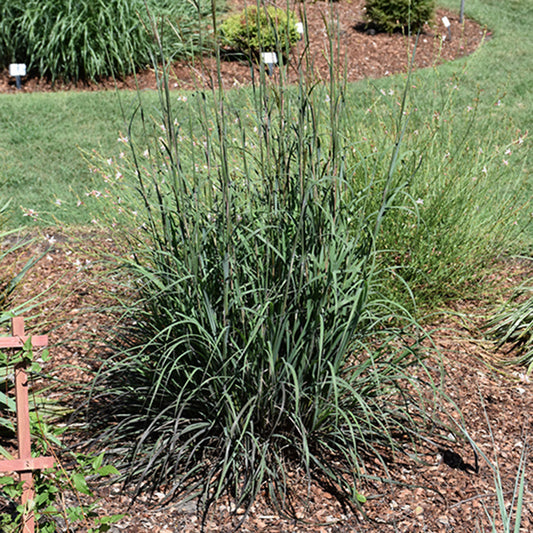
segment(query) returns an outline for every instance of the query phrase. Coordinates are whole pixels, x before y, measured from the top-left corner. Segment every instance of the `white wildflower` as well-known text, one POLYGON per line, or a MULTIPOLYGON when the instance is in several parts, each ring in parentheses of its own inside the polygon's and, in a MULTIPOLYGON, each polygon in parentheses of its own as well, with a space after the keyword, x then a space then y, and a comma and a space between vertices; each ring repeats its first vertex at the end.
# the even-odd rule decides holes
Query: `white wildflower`
POLYGON ((22 207, 21 208, 23 211, 23 216, 32 218, 33 219, 37 219, 39 215, 38 214, 35 210, 31 209, 27 209, 22 207))

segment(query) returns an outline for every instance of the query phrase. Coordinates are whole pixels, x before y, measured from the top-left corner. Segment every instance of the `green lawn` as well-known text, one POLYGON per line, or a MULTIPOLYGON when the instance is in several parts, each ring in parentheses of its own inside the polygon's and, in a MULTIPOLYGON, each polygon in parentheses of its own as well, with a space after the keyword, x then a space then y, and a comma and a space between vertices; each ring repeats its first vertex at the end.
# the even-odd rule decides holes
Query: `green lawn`
POLYGON ((2 197, 6 199, 10 198, 13 215, 12 221, 14 225, 31 223, 23 214, 22 208, 35 210, 47 225, 52 223, 54 214, 58 211, 56 201, 68 207, 68 219, 58 222, 72 224, 85 224, 89 222, 84 208, 74 209, 79 199, 85 203, 84 193, 90 186, 91 177, 87 164, 80 155, 80 151, 90 151, 101 146, 107 149, 116 141, 121 122, 117 97, 113 92, 90 93, 72 93, 0 95, 0 119, 3 125, 0 135, 0 158, 2 197))
MULTIPOLYGON (((97 208, 85 193, 91 190, 92 176, 81 152, 90 153, 94 148, 103 154, 116 154, 118 133, 125 130, 118 95, 112 92, 70 93, 0 95, 0 186, 3 200, 10 200, 12 226, 35 224, 23 213, 31 209, 39 214, 39 224, 85 225, 90 223, 97 208)), ((492 36, 474 56, 417 73, 417 80, 422 87, 433 87, 433 91, 418 91, 412 95, 421 114, 429 116, 439 99, 438 88, 444 88, 449 81, 457 78, 459 89, 454 96, 453 106, 459 112, 479 99, 478 118, 474 125, 474 136, 491 139, 495 146, 509 142, 509 136, 523 137, 532 126, 533 108, 531 96, 533 84, 532 44, 533 5, 530 0, 511 0, 505 3, 495 0, 468 0, 465 13, 488 27, 492 36)), ((347 95, 363 113, 365 101, 373 101, 377 88, 402 85, 402 76, 375 81, 352 84, 347 95)), ((133 93, 123 91, 120 95, 127 117, 136 98, 133 93)), ((458 10, 460 1, 442 0, 440 4, 458 10)), ((531 156, 527 157, 524 170, 530 176, 531 156)))

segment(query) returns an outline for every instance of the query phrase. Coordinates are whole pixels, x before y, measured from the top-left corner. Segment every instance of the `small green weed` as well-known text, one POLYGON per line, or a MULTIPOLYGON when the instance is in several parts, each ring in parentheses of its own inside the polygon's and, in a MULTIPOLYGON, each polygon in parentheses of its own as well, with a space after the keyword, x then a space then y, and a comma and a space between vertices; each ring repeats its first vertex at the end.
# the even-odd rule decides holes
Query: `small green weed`
MULTIPOLYGON (((461 431, 476 452, 482 457, 489 467, 493 475, 496 504, 491 509, 482 501, 483 509, 490 525, 490 533, 518 533, 522 530, 521 525, 525 502, 524 498, 527 485, 526 474, 529 458, 530 447, 527 432, 520 442, 521 451, 512 490, 506 490, 502 473, 496 452, 498 447, 494 437, 491 424, 484 404, 481 393, 480 398, 484 415, 494 452, 492 461, 473 440, 466 429, 462 426, 461 431), (510 501, 507 495, 511 494, 510 501)), ((476 533, 487 533, 482 521, 476 520, 476 533)))
MULTIPOLYGON (((6 267, 7 258, 28 249, 34 239, 22 237, 18 230, 6 230, 4 229, 11 217, 9 202, 0 207, 0 265, 2 265, 2 273, 0 276, 0 324, 9 319, 7 311, 14 292, 25 276, 40 259, 43 255, 32 255, 22 266, 14 269, 6 267)), ((21 305, 27 310, 33 306, 31 301, 21 305)))

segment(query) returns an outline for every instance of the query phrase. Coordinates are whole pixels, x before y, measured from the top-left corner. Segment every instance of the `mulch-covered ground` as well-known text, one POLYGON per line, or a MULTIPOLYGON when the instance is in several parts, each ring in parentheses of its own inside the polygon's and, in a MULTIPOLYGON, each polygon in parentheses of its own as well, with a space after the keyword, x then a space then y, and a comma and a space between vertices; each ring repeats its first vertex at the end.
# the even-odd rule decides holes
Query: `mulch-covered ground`
MULTIPOLYGON (((293 517, 284 516, 261 496, 242 525, 242 532, 436 532, 471 532, 479 524, 489 531, 485 512, 493 513, 497 505, 493 473, 489 465, 480 457, 477 472, 475 455, 468 444, 459 442, 445 451, 429 443, 419 450, 419 462, 407 456, 396 456, 388 468, 393 483, 364 482, 359 489, 368 499, 361 512, 345 508, 326 490, 318 484, 311 486, 309 501, 306 501, 307 490, 297 472, 293 473, 293 517)), ((441 365, 444 372, 443 390, 451 399, 444 404, 450 409, 452 400, 462 412, 464 425, 471 437, 491 460, 498 461, 507 502, 511 502, 520 456, 532 434, 533 385, 521 367, 503 367, 499 364, 509 356, 484 337, 483 326, 485 319, 521 280, 533 275, 531 262, 509 261, 499 264, 501 273, 486 279, 479 287, 479 299, 457 302, 425 326, 434 344, 428 365, 438 377, 441 365)), ((99 352, 115 321, 114 313, 104 311, 113 301, 110 291, 114 288, 103 281, 102 251, 114 250, 115 244, 112 237, 93 232, 62 233, 55 228, 38 236, 25 250, 10 256, 3 264, 4 273, 9 271, 8 265, 22 265, 30 252, 43 254, 42 258, 27 276, 18 291, 12 304, 21 303, 44 290, 37 317, 28 321, 28 329, 35 334, 49 332, 52 358, 45 369, 57 380, 80 382, 90 379, 99 352)), ((155 502, 141 496, 113 531, 142 532, 195 532, 201 530, 194 505, 175 502, 158 507, 157 500, 164 495, 156 493, 155 502)), ((101 491, 101 512, 109 514, 124 512, 130 503, 129 497, 118 485, 101 491)), ((222 501, 214 506, 207 522, 206 531, 231 531, 236 519, 230 517, 231 502, 222 501)), ((521 532, 533 531, 533 489, 527 485, 521 532)), ((526 480, 532 479, 533 469, 529 465, 526 480)), ((13 242, 13 237, 4 243, 4 247, 13 242)))
MULTIPOLYGON (((419 463, 408 456, 397 457, 389 468, 393 483, 367 482, 359 488, 368 500, 361 512, 345 508, 328 492, 318 485, 311 486, 308 502, 298 498, 301 481, 296 471, 293 476, 295 489, 294 511, 292 517, 285 517, 261 496, 242 525, 242 532, 471 532, 482 526, 489 532, 486 512, 492 514, 497 507, 493 471, 481 458, 476 473, 473 450, 468 444, 458 443, 445 453, 429 443, 420 452, 424 461, 419 463)), ((429 364, 437 374, 440 364, 444 371, 443 388, 462 412, 467 432, 489 457, 498 459, 507 503, 511 502, 520 455, 532 433, 530 416, 533 406, 533 387, 521 368, 498 366, 508 355, 485 339, 482 327, 486 316, 524 278, 533 275, 531 263, 510 261, 500 264, 501 273, 480 283, 478 299, 458 302, 426 326, 438 351, 431 350, 429 364)), ((116 317, 105 308, 112 303, 111 287, 102 283, 100 252, 115 247, 112 237, 93 232, 62 232, 57 228, 51 228, 18 254, 13 254, 2 262, 3 273, 8 274, 8 265, 22 264, 29 252, 43 252, 43 257, 25 278, 15 297, 14 305, 46 290, 27 327, 34 334, 50 333, 52 360, 45 369, 57 380, 89 381, 99 351, 116 317)), ((339 22, 340 49, 349 80, 383 76, 405 70, 413 42, 402 35, 375 34, 364 27, 363 1, 342 1, 332 4, 319 1, 306 4, 314 77, 326 79, 329 71, 324 15, 332 11, 339 22)), ((468 19, 461 27, 456 14, 438 11, 436 28, 429 28, 420 36, 416 64, 422 67, 470 53, 480 44, 485 30, 468 19), (452 40, 441 40, 445 31, 440 20, 445 14, 451 22, 452 40)), ((142 497, 128 510, 128 516, 113 528, 114 532, 199 532, 199 519, 192 504, 172 503, 159 507, 156 503, 142 497)), ((207 58, 193 66, 175 63, 173 83, 178 87, 189 88, 200 83, 211 83, 213 60, 207 58)), ((113 82, 104 79, 98 84, 57 85, 53 88, 44 80, 24 79, 22 91, 77 90, 99 90, 113 87, 113 82)), ((125 512, 130 502, 128 495, 117 486, 102 491, 101 513, 125 512)), ((228 514, 232 503, 221 501, 214 507, 206 525, 206 531, 230 531, 235 522, 228 514)), ((250 81, 250 66, 236 62, 223 63, 222 74, 225 88, 250 81)), ((531 487, 527 485, 521 532, 533 531, 533 495, 531 487)), ((156 86, 153 71, 139 73, 137 82, 141 88, 156 86)), ((16 92, 14 81, 4 71, 0 76, 0 92, 16 92)), ((296 77, 301 42, 290 62, 289 77, 296 77)), ((119 87, 134 87, 132 78, 119 81, 119 87)), ((13 237, 2 244, 3 249, 13 241, 13 237)), ((527 480, 533 478, 529 466, 527 480)), ((306 493, 302 484, 300 496, 306 493)))
MULTIPOLYGON (((288 81, 293 82, 297 80, 300 67, 304 67, 307 75, 319 80, 328 79, 330 70, 330 58, 328 33, 333 36, 337 66, 346 72, 346 80, 353 81, 368 78, 376 78, 406 71, 415 43, 416 37, 408 38, 399 33, 392 35, 376 32, 365 24, 364 0, 342 0, 332 3, 319 0, 313 2, 294 1, 294 11, 301 20, 307 20, 308 45, 303 40, 294 48, 288 70, 288 81)), ((418 40, 415 63, 418 68, 426 67, 472 53, 489 33, 477 23, 467 19, 460 25, 458 14, 445 10, 438 10, 434 27, 426 27, 418 40), (451 41, 442 21, 444 15, 450 20, 451 41)), ((171 71, 171 84, 176 88, 191 89, 205 84, 210 85, 216 84, 216 61, 211 57, 196 59, 193 65, 183 62, 175 62, 171 71)), ((65 84, 58 82, 53 86, 46 80, 23 78, 21 92, 60 90, 98 90, 116 87, 113 79, 103 79, 96 83, 65 84)), ((220 73, 225 89, 251 82, 252 76, 250 65, 237 61, 223 61, 220 73)), ((118 88, 156 88, 155 74, 151 68, 145 71, 115 82, 118 88)), ((0 71, 0 92, 17 92, 15 79, 9 77, 9 71, 0 71)), ((233 9, 241 9, 246 3, 255 5, 255 0, 232 0, 233 9)), ((278 2, 281 7, 286 7, 286 2, 278 2)))

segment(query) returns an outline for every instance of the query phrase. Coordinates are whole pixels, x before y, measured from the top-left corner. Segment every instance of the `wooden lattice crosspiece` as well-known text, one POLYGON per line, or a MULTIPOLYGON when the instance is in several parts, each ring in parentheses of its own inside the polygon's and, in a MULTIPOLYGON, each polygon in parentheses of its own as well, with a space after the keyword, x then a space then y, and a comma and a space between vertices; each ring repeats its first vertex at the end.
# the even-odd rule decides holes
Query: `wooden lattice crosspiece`
MULTIPOLYGON (((27 362, 15 363, 15 385, 17 420, 18 459, 0 460, 0 472, 18 473, 23 484, 22 503, 27 510, 23 515, 21 533, 34 533, 35 527, 34 513, 27 504, 32 501, 34 496, 33 471, 50 468, 54 465, 54 457, 43 457, 31 458, 31 442, 28 391, 28 379, 26 371, 27 362)), ((30 337, 26 336, 24 330, 24 319, 20 317, 12 318, 12 337, 0 337, 0 348, 22 349, 30 337)), ((48 342, 47 336, 31 336, 31 347, 42 347, 47 346, 48 342)))

